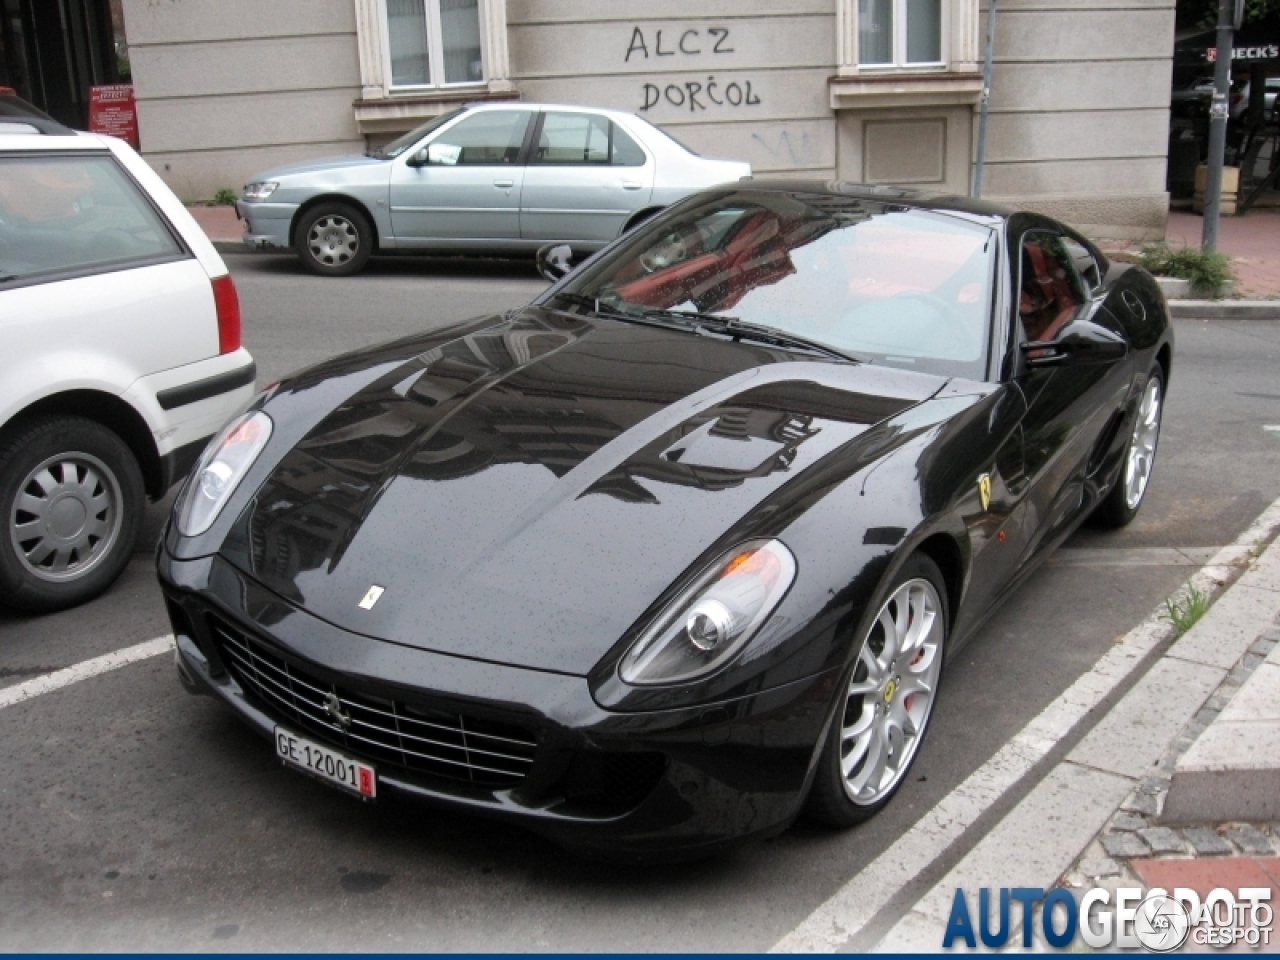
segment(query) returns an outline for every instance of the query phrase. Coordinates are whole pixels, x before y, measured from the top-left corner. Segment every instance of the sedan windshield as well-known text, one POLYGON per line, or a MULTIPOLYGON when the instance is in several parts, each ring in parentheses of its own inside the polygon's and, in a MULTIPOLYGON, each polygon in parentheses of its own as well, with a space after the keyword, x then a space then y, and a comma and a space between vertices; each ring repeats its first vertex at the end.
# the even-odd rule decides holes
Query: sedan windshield
MULTIPOLYGON (((755 334, 764 326, 869 362, 981 380, 986 370, 995 257, 994 230, 952 214, 838 196, 744 191, 718 195, 659 217, 561 289, 585 303, 587 298, 614 313, 674 320, 673 314, 702 315, 689 320, 734 321, 755 334)), ((733 323, 708 323, 706 330, 733 336, 733 323)))

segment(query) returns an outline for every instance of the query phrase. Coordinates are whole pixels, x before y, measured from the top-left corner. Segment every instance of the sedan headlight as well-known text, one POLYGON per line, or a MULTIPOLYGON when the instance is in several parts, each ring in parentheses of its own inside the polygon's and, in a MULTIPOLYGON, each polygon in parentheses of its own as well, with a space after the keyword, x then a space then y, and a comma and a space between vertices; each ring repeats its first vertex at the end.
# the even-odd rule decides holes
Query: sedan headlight
POLYGON ((258 201, 267 199, 278 187, 278 182, 253 182, 245 185, 242 191, 242 199, 249 201, 258 201))
POLYGON ((743 544, 721 557, 668 606, 635 643, 620 663, 619 674, 624 682, 634 685, 654 685, 684 682, 712 672, 739 651, 775 609, 795 578, 796 562, 790 551, 776 539, 743 544))
POLYGON ((272 420, 260 410, 245 415, 231 422, 206 448, 184 488, 175 508, 175 518, 178 531, 184 536, 198 536, 209 529, 242 478, 265 446, 272 432, 272 420))

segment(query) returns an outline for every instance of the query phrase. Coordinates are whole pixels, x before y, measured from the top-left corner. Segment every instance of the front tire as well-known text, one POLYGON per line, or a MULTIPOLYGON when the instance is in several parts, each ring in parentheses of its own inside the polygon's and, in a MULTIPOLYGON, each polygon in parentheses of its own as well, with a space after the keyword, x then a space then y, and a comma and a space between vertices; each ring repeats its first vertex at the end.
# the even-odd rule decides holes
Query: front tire
POLYGON ((88 419, 70 416, 53 416, 33 420, 15 432, 0 447, 0 507, 5 527, 0 540, 0 602, 22 612, 41 613, 63 609, 85 602, 105 590, 122 572, 136 548, 145 509, 145 491, 140 468, 131 451, 115 433, 88 419))
POLYGON ((294 239, 295 249, 306 268, 313 273, 324 276, 350 276, 362 270, 370 257, 374 242, 374 232, 370 222, 363 212, 351 204, 335 202, 319 204, 306 212, 298 223, 294 239))
POLYGON ((845 828, 869 819, 886 806, 903 783, 927 731, 937 693, 950 624, 944 580, 935 562, 919 553, 909 558, 882 594, 877 614, 862 640, 857 657, 845 678, 807 803, 807 811, 815 820, 845 828))
POLYGON ((1143 502, 1154 467, 1163 410, 1164 386, 1162 370, 1158 367, 1150 373, 1135 417, 1135 421, 1125 452, 1123 467, 1114 487, 1096 510, 1094 518, 1100 526, 1116 529, 1126 526, 1135 518, 1143 502))

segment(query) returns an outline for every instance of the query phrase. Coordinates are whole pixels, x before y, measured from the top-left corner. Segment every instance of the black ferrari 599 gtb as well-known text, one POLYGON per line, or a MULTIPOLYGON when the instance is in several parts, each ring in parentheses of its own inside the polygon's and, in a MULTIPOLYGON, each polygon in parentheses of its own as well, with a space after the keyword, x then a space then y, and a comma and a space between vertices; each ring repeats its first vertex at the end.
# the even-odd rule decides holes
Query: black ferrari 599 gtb
POLYGON ((697 855, 738 839, 782 831, 802 811, 836 825, 856 824, 886 805, 902 783, 927 730, 946 662, 1006 595, 1086 518, 1121 527, 1140 509, 1151 475, 1174 347, 1165 300, 1141 268, 1110 262, 1087 240, 1053 220, 968 199, 837 183, 751 182, 706 191, 680 202, 575 267, 568 247, 544 249, 538 262, 557 282, 528 306, 360 351, 312 367, 269 388, 209 446, 176 503, 157 561, 186 686, 218 697, 266 736, 285 763, 366 799, 397 791, 524 823, 568 846, 630 856, 697 855))

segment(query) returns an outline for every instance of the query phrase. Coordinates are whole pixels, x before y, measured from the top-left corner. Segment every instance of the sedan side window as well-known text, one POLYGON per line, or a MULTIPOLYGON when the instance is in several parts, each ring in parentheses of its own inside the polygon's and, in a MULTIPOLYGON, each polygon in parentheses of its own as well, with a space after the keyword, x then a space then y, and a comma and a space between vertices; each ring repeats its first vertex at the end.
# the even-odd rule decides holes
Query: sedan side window
POLYGON ((632 138, 616 124, 611 124, 612 139, 611 150, 611 164, 619 166, 644 166, 647 161, 646 154, 632 138))
POLYGON ((1022 246, 1019 314, 1028 342, 1051 340, 1087 299, 1077 274, 1073 267, 1062 237, 1053 233, 1037 231, 1025 235, 1022 246))
POLYGON ((531 115, 531 111, 496 110, 478 112, 466 117, 441 134, 427 147, 427 163, 432 166, 475 165, 509 165, 517 162, 531 115))
POLYGON ((609 160, 609 122, 607 118, 589 114, 546 112, 533 161, 539 164, 607 164, 609 160))
POLYGON ((532 162, 539 165, 583 164, 598 165, 643 166, 647 160, 644 152, 626 132, 605 117, 593 114, 548 111, 544 116, 542 128, 532 162))

